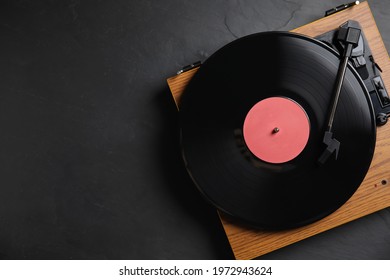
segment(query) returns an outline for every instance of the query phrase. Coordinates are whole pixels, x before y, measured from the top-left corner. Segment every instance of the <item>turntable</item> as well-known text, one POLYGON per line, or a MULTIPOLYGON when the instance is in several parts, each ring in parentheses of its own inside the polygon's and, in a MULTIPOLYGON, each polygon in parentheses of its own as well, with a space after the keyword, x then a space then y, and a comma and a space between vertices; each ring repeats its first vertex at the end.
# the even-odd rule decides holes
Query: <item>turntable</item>
POLYGON ((236 259, 251 259, 315 235, 390 206, 390 149, 390 129, 387 120, 390 113, 389 85, 390 81, 390 67, 389 58, 367 2, 359 4, 289 32, 263 32, 240 38, 221 48, 203 63, 194 63, 167 80, 178 109, 180 118, 183 161, 195 185, 208 201, 216 207, 236 259))

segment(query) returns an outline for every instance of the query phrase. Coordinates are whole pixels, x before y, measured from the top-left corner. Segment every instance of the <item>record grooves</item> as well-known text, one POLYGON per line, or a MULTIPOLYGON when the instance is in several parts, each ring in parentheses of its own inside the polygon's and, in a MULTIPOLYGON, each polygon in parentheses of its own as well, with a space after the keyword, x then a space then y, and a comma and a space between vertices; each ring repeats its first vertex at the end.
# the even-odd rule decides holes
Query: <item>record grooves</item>
POLYGON ((318 220, 330 214, 346 202, 355 192, 364 178, 370 165, 374 153, 376 133, 375 118, 369 94, 356 70, 349 64, 347 70, 332 130, 341 144, 338 159, 331 158, 322 166, 318 165, 317 160, 324 148, 322 139, 326 124, 329 105, 340 59, 337 52, 319 41, 305 36, 287 32, 265 32, 252 35, 236 40, 222 48, 210 57, 200 68, 186 88, 180 103, 181 133, 182 150, 189 173, 199 189, 211 203, 224 212, 257 227, 269 229, 283 229, 301 226, 318 220), (276 97, 291 100, 304 109, 309 121, 309 129, 307 142, 302 150, 293 158, 276 163, 268 162, 257 156, 248 148, 247 141, 242 132, 246 117, 253 106, 263 100, 276 97))

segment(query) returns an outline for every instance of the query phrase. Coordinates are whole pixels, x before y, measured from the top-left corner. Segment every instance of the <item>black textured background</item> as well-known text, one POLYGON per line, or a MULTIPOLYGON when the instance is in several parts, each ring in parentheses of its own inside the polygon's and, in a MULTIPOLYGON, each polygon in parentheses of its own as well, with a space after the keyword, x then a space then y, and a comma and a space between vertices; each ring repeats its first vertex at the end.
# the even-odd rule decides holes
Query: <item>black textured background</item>
MULTIPOLYGON (((290 30, 322 17, 326 9, 342 4, 340 1, 301 0, 293 1, 180 0, 150 1, 133 0, 103 1, 18 1, 0 2, 0 259, 233 259, 232 254, 215 210, 204 201, 193 185, 183 167, 179 151, 177 113, 165 80, 183 66, 198 60, 204 60, 220 47, 236 38, 256 32, 275 30, 290 30)), ((386 209, 330 231, 263 256, 264 259, 390 259, 390 211, 386 209)), ((386 46, 390 50, 390 5, 389 1, 368 1, 386 46)))

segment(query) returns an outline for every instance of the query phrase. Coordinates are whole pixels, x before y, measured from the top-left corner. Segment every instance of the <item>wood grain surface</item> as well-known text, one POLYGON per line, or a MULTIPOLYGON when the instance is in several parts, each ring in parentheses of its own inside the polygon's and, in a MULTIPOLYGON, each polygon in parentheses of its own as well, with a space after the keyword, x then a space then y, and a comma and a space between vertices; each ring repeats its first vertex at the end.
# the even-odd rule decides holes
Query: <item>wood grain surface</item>
MULTIPOLYGON (((222 223, 236 259, 252 259, 307 238, 383 209, 390 206, 390 124, 377 128, 377 141, 373 160, 364 180, 353 196, 338 210, 321 220, 309 225, 291 230, 277 231, 267 231, 254 229, 242 224, 238 221, 219 213, 222 223)), ((291 31, 313 37, 337 28, 347 20, 355 20, 360 23, 376 61, 383 70, 382 77, 387 88, 390 88, 390 63, 388 54, 367 2, 363 3, 328 17, 323 18, 291 31)), ((168 84, 176 104, 179 110, 180 97, 187 84, 196 72, 198 68, 191 70, 167 79, 168 84)))

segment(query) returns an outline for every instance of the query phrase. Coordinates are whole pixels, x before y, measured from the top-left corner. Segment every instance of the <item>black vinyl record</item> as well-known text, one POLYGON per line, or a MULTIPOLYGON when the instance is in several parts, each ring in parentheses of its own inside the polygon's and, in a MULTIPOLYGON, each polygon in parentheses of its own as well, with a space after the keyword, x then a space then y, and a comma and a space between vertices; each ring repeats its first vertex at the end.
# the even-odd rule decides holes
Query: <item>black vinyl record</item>
POLYGON ((188 171, 195 184, 208 200, 220 210, 228 214, 254 226, 267 229, 285 229, 305 225, 325 217, 343 205, 355 192, 363 180, 369 168, 374 152, 376 137, 376 128, 374 114, 369 95, 360 77, 352 66, 348 65, 333 125, 334 137, 341 143, 338 158, 332 157, 323 165, 318 164, 318 159, 326 147, 322 142, 333 95, 335 80, 340 61, 338 53, 324 44, 312 38, 288 32, 265 32, 251 35, 234 41, 220 49, 205 61, 188 85, 182 97, 180 108, 181 141, 183 157, 188 171), (243 127, 246 116, 253 106, 260 101, 274 97, 282 97, 293 101, 303 108, 309 120, 310 132, 304 149, 293 159, 280 163, 271 163, 258 158, 248 149, 243 134, 243 127))

